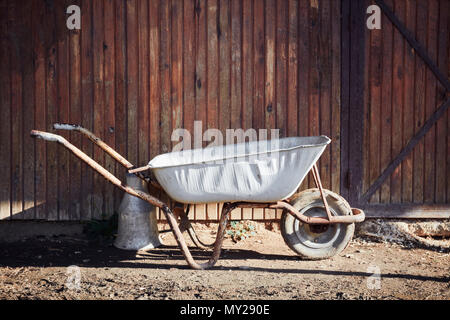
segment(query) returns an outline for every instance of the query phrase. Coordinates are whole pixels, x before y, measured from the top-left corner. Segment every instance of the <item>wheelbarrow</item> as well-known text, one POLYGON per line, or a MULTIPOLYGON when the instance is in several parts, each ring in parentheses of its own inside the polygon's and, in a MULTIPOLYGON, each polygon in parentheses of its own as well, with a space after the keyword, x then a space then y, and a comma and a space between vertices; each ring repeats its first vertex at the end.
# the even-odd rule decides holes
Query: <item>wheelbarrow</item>
POLYGON ((35 130, 31 131, 31 136, 58 143, 64 146, 113 184, 122 190, 159 208, 164 214, 178 244, 189 266, 195 269, 206 269, 214 266, 219 258, 230 212, 236 208, 258 208, 281 209, 280 229, 283 239, 290 248, 302 258, 314 260, 329 258, 340 253, 347 247, 354 233, 354 223, 365 221, 365 216, 362 210, 350 207, 347 201, 339 195, 323 188, 316 163, 331 140, 327 136, 295 137, 249 142, 167 153, 156 156, 146 166, 137 168, 126 159, 88 130, 78 125, 62 124, 54 124, 54 129, 77 131, 84 135, 127 169, 129 173, 133 173, 153 187, 164 190, 173 201, 166 203, 148 193, 136 190, 128 186, 60 135, 35 130), (214 244, 204 244, 197 236, 188 219, 190 205, 200 203, 219 203, 223 203, 217 235, 214 244), (205 249, 212 247, 211 259, 204 263, 196 263, 182 235, 182 231, 187 231, 196 246, 205 249), (301 183, 310 171, 317 187, 296 193, 301 183), (180 217, 179 225, 176 215, 180 217))

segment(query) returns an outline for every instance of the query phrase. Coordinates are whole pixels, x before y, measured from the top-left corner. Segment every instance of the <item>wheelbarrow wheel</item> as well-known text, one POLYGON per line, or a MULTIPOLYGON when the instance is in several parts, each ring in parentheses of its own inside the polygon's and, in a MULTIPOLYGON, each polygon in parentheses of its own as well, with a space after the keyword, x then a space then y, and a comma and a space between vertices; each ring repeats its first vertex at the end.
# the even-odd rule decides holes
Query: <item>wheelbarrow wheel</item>
MULTIPOLYGON (((303 259, 310 260, 317 260, 329 258, 342 252, 348 245, 354 233, 354 224, 331 224, 327 225, 319 224, 309 224, 303 223, 297 219, 285 210, 282 214, 280 225, 281 233, 287 245, 303 259)), ((306 216, 313 217, 327 217, 319 189, 313 188, 301 192, 289 203, 300 212, 306 216)), ((324 192, 332 215, 351 215, 352 211, 350 206, 344 198, 333 192, 325 189, 324 192)))

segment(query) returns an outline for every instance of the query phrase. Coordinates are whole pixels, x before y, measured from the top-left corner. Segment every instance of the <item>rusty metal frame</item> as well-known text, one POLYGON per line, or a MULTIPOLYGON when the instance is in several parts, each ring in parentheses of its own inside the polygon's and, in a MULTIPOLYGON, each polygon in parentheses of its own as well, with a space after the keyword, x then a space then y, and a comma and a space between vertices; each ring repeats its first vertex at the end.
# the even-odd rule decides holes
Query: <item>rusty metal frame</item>
MULTIPOLYGON (((191 226, 187 217, 188 211, 185 212, 183 208, 176 207, 172 210, 168 205, 159 199, 147 193, 141 192, 128 186, 99 164, 79 149, 70 143, 62 136, 42 131, 32 130, 30 136, 50 141, 56 142, 62 145, 100 174, 107 180, 122 190, 147 202, 159 208, 163 211, 176 240, 189 266, 194 269, 206 269, 211 267, 216 263, 219 258, 226 228, 230 212, 236 208, 259 208, 282 209, 295 217, 304 223, 311 224, 319 224, 352 223, 364 221, 365 216, 363 210, 352 208, 353 215, 343 216, 333 216, 330 212, 320 178, 319 172, 315 163, 311 171, 312 171, 316 184, 320 191, 322 200, 328 217, 308 217, 299 212, 291 205, 286 200, 282 200, 275 203, 228 202, 223 205, 216 239, 213 245, 205 245, 197 238, 191 226), (209 260, 205 263, 200 264, 195 261, 183 237, 182 232, 185 229, 189 231, 189 234, 196 245, 204 249, 213 246, 213 251, 209 260), (182 211, 180 215, 181 221, 180 226, 174 214, 179 208, 182 211)), ((115 155, 114 159, 121 159, 120 155, 90 132, 80 127, 73 127, 77 129, 68 129, 71 130, 77 130, 88 136, 95 143, 108 153, 115 155)), ((127 167, 129 162, 125 158, 125 161, 117 160, 127 167)))

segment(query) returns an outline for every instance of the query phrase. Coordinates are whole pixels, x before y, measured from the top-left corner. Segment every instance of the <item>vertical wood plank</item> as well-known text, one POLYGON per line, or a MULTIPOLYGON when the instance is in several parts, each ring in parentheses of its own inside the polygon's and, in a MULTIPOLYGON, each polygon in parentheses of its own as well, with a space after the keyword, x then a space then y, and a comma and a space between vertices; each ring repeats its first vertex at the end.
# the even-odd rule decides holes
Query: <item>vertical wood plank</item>
MULTIPOLYGON (((104 87, 105 101, 104 108, 105 112, 103 133, 104 135, 104 141, 110 146, 114 146, 116 129, 115 126, 115 44, 115 11, 114 0, 104 0, 104 42, 103 46, 104 56, 104 87)), ((104 182, 104 193, 103 197, 104 209, 105 214, 109 216, 114 213, 114 191, 115 187, 109 182, 104 182)), ((114 173, 117 177, 116 164, 114 159, 107 155, 105 155, 105 167, 109 172, 114 173)))
MULTIPOLYGON (((95 135, 104 139, 105 98, 104 87, 104 15, 103 0, 93 1, 93 74, 94 82, 93 97, 94 101, 93 108, 93 131, 95 135)), ((103 205, 104 183, 104 178, 95 172, 93 176, 92 213, 92 218, 97 219, 106 218, 103 205)), ((105 153, 100 148, 94 147, 94 160, 102 166, 104 166, 105 153)))
MULTIPOLYGON (((256 130, 263 129, 265 125, 265 45, 265 39, 264 26, 265 22, 264 15, 264 1, 255 0, 253 3, 253 10, 254 14, 253 23, 253 70, 253 126, 256 130)), ((264 209, 258 208, 254 208, 252 218, 261 220, 264 216, 264 209)), ((257 138, 261 139, 261 135, 257 138)))
POLYGON ((298 58, 299 60, 298 51, 298 43, 299 39, 298 28, 298 0, 289 0, 288 7, 289 18, 288 21, 288 65, 287 70, 288 78, 286 88, 287 86, 287 125, 286 132, 287 136, 298 136, 298 89, 299 85, 298 80, 298 58))
MULTIPOLYGON (((425 80, 426 70, 426 66, 419 56, 415 56, 415 101, 414 124, 414 134, 416 134, 420 129, 425 121, 424 117, 425 109, 425 88, 426 84, 425 80)), ((424 142, 423 140, 414 148, 413 165, 413 170, 414 174, 413 181, 413 203, 422 203, 424 198, 424 148, 424 142)), ((416 1, 416 40, 424 44, 426 40, 427 24, 424 22, 427 21, 427 3, 422 1, 416 1)))
MULTIPOLYGON (((84 127, 92 131, 93 125, 93 59, 92 14, 92 1, 83 0, 81 14, 81 23, 83 27, 81 39, 81 67, 82 113, 81 119, 83 128, 84 127)), ((93 170, 84 163, 82 165, 81 196, 81 220, 88 220, 92 218, 92 204, 93 182, 93 170)), ((92 158, 93 155, 93 146, 91 142, 86 139, 82 139, 82 151, 92 158)))
POLYGON ((230 99, 231 95, 231 80, 230 76, 231 64, 231 43, 230 8, 231 2, 227 0, 220 0, 219 35, 219 101, 220 110, 219 115, 219 124, 221 132, 225 137, 226 129, 230 128, 231 118, 231 103, 230 99))
MULTIPOLYGON (((45 13, 51 27, 52 33, 52 40, 48 49, 47 50, 46 79, 46 110, 47 114, 46 121, 46 130, 51 131, 55 122, 57 122, 57 76, 58 72, 57 67, 58 58, 57 56, 56 33, 56 9, 52 6, 46 6, 45 13)), ((46 143, 47 153, 47 196, 46 200, 47 204, 47 220, 58 220, 58 160, 57 155, 58 149, 58 145, 53 143, 46 143)))
MULTIPOLYGON (((126 144, 127 142, 127 103, 126 92, 127 88, 126 81, 127 56, 126 49, 126 12, 125 3, 120 0, 116 0, 115 3, 115 48, 114 52, 115 72, 115 137, 115 150, 121 155, 126 156, 127 152, 126 144)), ((115 209, 119 207, 123 192, 116 188, 114 189, 115 209)), ((123 171, 121 165, 116 164, 116 175, 123 180, 125 176, 124 169, 123 171)))
POLYGON ((159 17, 159 1, 149 1, 149 9, 150 41, 149 46, 150 52, 149 54, 150 64, 150 137, 151 141, 150 146, 150 158, 152 158, 160 153, 160 105, 161 101, 160 84, 160 35, 159 28, 160 24, 159 17))
MULTIPOLYGON (((381 118, 382 85, 383 59, 382 51, 383 49, 382 30, 371 30, 370 35, 370 54, 368 62, 370 75, 369 78, 369 90, 368 121, 367 126, 369 129, 369 151, 366 155, 365 161, 366 161, 369 173, 369 181, 367 188, 376 180, 380 173, 380 159, 381 141, 380 137, 385 135, 380 132, 384 119, 381 118)), ((380 190, 377 190, 371 198, 371 201, 376 203, 380 201, 380 190)))
MULTIPOLYGON (((195 83, 196 87, 195 91, 196 99, 195 120, 201 121, 201 130, 200 135, 204 133, 207 123, 207 97, 206 93, 207 83, 207 19, 207 5, 205 0, 198 0, 194 9, 196 14, 195 17, 196 43, 196 62, 195 83)), ((195 219, 200 219, 202 220, 206 218, 206 205, 195 205, 195 219)), ((204 146, 200 143, 200 137, 193 137, 193 147, 196 148, 204 146)))
POLYGON ((138 11, 138 80, 139 84, 138 91, 138 140, 136 141, 138 144, 138 159, 135 165, 142 166, 146 164, 149 160, 149 147, 150 143, 149 136, 149 98, 148 94, 149 88, 149 69, 148 65, 149 59, 149 37, 148 32, 149 28, 148 23, 149 16, 148 1, 137 1, 138 11))
MULTIPOLYGON (((443 116, 436 124, 436 190, 435 203, 445 203, 446 199, 446 190, 450 183, 446 176, 450 170, 450 167, 447 166, 446 159, 449 151, 446 147, 446 141, 450 135, 448 117, 443 116)), ((450 39, 449 38, 449 16, 450 6, 448 1, 441 1, 439 3, 439 16, 438 39, 438 50, 437 63, 439 68, 443 74, 449 74, 450 65, 448 56, 450 51, 448 48, 450 39)), ((438 81, 437 94, 437 105, 441 105, 446 100, 445 90, 442 85, 438 81)))
POLYGON ((138 90, 139 86, 138 55, 139 42, 138 38, 137 7, 137 0, 131 0, 126 2, 126 32, 127 54, 127 134, 127 159, 133 164, 138 164, 138 90))
MULTIPOLYGON (((21 47, 17 46, 11 46, 10 56, 11 88, 11 177, 11 209, 12 219, 19 219, 23 209, 23 155, 22 151, 23 138, 22 134, 23 124, 22 120, 23 112, 23 103, 22 80, 23 76, 21 62, 21 47)), ((13 32, 20 32, 20 27, 21 6, 16 2, 9 2, 8 15, 8 22, 13 32)))
MULTIPOLYGON (((80 31, 71 31, 69 38, 70 45, 69 52, 69 72, 70 90, 69 88, 70 99, 69 103, 70 107, 69 122, 74 124, 78 124, 82 123, 81 89, 81 52, 80 31)), ((69 184, 70 196, 69 215, 71 220, 81 220, 81 205, 81 161, 77 158, 73 156, 69 156, 70 174, 70 182, 69 184)), ((76 146, 81 146, 82 136, 78 133, 69 133, 70 141, 76 146)))
POLYGON ((279 133, 280 137, 285 137, 287 132, 286 128, 287 98, 287 90, 288 86, 287 79, 288 71, 287 67, 288 31, 288 24, 289 20, 288 13, 288 1, 276 1, 276 32, 275 36, 276 48, 275 61, 276 65, 275 69, 275 86, 276 116, 276 127, 280 130, 279 133))
POLYGON ((253 66, 252 62, 253 48, 253 5, 252 0, 244 0, 242 4, 242 15, 243 19, 242 24, 242 109, 242 128, 245 130, 252 128, 253 116, 253 66))
MULTIPOLYGON (((424 137, 425 148, 424 151, 425 155, 424 162, 424 203, 433 203, 435 199, 435 193, 436 147, 435 141, 436 137, 436 125, 434 125, 424 137)), ((437 21, 438 17, 438 9, 439 9, 437 0, 430 0, 428 3, 428 15, 427 38, 426 44, 427 46, 427 53, 432 61, 437 61, 437 39, 438 25, 437 21)), ((437 106, 436 103, 436 88, 437 81, 431 70, 427 67, 426 74, 426 93, 425 119, 428 119, 435 110, 437 106)))
POLYGON ((341 146, 341 137, 340 133, 341 125, 340 119, 341 111, 341 85, 340 81, 341 77, 341 23, 338 15, 334 14, 341 10, 340 5, 340 1, 331 1, 331 22, 330 31, 332 39, 331 40, 331 62, 332 66, 331 85, 331 136, 334 142, 331 146, 331 190, 339 194, 340 192, 341 166, 340 162, 341 146))
MULTIPOLYGON (((270 129, 275 129, 277 124, 276 121, 276 96, 275 98, 276 90, 276 37, 277 15, 277 2, 273 0, 266 0, 265 5, 265 112, 265 129, 268 129, 268 132, 271 132, 270 129)), ((272 219, 275 214, 275 210, 268 209, 264 209, 264 219, 272 219)), ((268 140, 272 137, 268 134, 268 140)))
MULTIPOLYGON (((402 139, 403 125, 402 116, 404 112, 403 107, 404 85, 403 81, 404 75, 404 67, 403 63, 404 59, 404 40, 399 31, 394 28, 393 41, 393 69, 392 73, 393 77, 392 114, 392 154, 394 158, 401 150, 403 142, 402 139)), ((401 203, 401 198, 402 164, 400 164, 394 171, 391 177, 391 203, 401 203)), ((401 21, 405 21, 405 9, 403 0, 400 2, 396 1, 393 8, 396 15, 401 21)))
MULTIPOLYGON (((242 128, 242 48, 242 2, 240 1, 233 0, 231 4, 231 129, 242 128)), ((231 212, 230 219, 237 220, 242 218, 242 209, 236 209, 231 212)), ((233 142, 227 141, 228 144, 233 142)))
MULTIPOLYGON (((382 95, 381 126, 381 132, 384 134, 380 134, 381 143, 380 162, 380 167, 377 176, 385 169, 390 162, 392 155, 391 156, 392 145, 391 143, 392 131, 392 69, 393 27, 391 22, 383 14, 382 26, 383 48, 382 59, 383 68, 382 75, 382 95)), ((389 177, 381 187, 380 200, 383 203, 390 203, 390 184, 391 178, 389 177)), ((392 1, 386 2, 392 9, 392 1)))
MULTIPOLYGON (((70 34, 67 30, 67 37, 60 40, 58 38, 57 49, 57 68, 58 72, 57 77, 57 122, 62 123, 69 123, 70 119, 70 97, 69 92, 70 76, 70 58, 69 54, 70 34)), ((70 202, 70 185, 71 183, 69 173, 69 161, 70 153, 62 146, 58 145, 57 149, 58 165, 58 194, 57 201, 59 217, 58 220, 70 220, 69 208, 70 202)), ((56 4, 56 9, 60 12, 64 12, 65 9, 62 1, 56 4)), ((70 133, 63 131, 57 133, 68 139, 70 138, 70 133)))
MULTIPOLYGON (((3 176, 0 180, 0 219, 9 219, 11 215, 11 128, 11 121, 10 68, 10 44, 8 40, 8 4, 5 0, 0 3, 0 58, 2 62, 0 65, 0 71, 2 75, 0 79, 0 111, 2 122, 0 129, 0 170, 3 176)), ((35 36, 35 32, 33 32, 33 36, 35 36)))
MULTIPOLYGON (((35 59, 34 79, 35 105, 35 121, 34 125, 37 130, 46 130, 45 89, 45 81, 46 59, 44 44, 42 42, 37 28, 33 28, 33 44, 35 59)), ((46 219, 46 195, 47 189, 46 168, 47 164, 46 159, 46 147, 45 143, 34 142, 36 157, 35 169, 36 167, 35 182, 35 195, 36 219, 46 219)), ((37 2, 33 2, 33 11, 35 19, 33 21, 33 25, 43 25, 45 18, 45 7, 37 2)))
POLYGON ((195 52, 195 10, 194 12, 195 5, 194 1, 185 1, 183 7, 183 54, 183 112, 183 126, 191 135, 191 143, 184 146, 187 148, 192 148, 192 139, 195 116, 195 65, 196 61, 195 52))
POLYGON ((265 71, 265 128, 270 130, 276 128, 276 121, 275 116, 276 112, 274 107, 275 101, 275 65, 276 25, 276 2, 273 0, 266 0, 265 5, 265 64, 266 62, 265 71))
MULTIPOLYGON (((404 63, 404 93, 403 116, 403 146, 404 148, 413 135, 414 127, 414 88, 415 74, 414 72, 415 56, 414 50, 407 44, 405 44, 404 49, 405 60, 404 63)), ((403 159, 402 168, 402 202, 412 202, 413 182, 413 152, 403 159)), ((411 0, 406 0, 405 17, 405 25, 408 30, 415 31, 416 27, 416 18, 415 3, 411 0)))
POLYGON ((171 57, 171 45, 170 41, 171 37, 170 30, 171 26, 170 21, 170 1, 163 1, 160 5, 160 21, 161 25, 160 36, 160 59, 161 81, 161 152, 169 152, 171 148, 170 135, 171 137, 171 116, 170 93, 171 88, 170 79, 171 57))
POLYGON ((25 49, 24 56, 22 61, 23 67, 23 147, 23 212, 22 217, 25 219, 35 219, 35 188, 34 184, 35 162, 34 144, 29 134, 34 126, 34 110, 35 106, 34 102, 33 45, 33 39, 32 34, 29 30, 33 29, 33 3, 30 1, 23 4, 22 8, 24 15, 23 21, 26 32, 23 46, 25 49))
MULTIPOLYGON (((218 105, 219 89, 218 87, 219 83, 219 68, 218 61, 219 57, 218 36, 218 23, 219 19, 218 10, 218 4, 217 0, 209 0, 207 4, 207 128, 217 129, 219 126, 219 103, 218 105)), ((217 204, 207 204, 206 220, 218 219, 218 208, 217 204)))
MULTIPOLYGON (((310 26, 309 29, 310 40, 309 53, 310 61, 309 68, 309 100, 308 113, 309 117, 308 126, 308 135, 313 136, 320 134, 319 122, 320 98, 320 77, 319 72, 320 68, 319 53, 319 3, 311 0, 309 4, 309 13, 310 13, 308 22, 310 26)), ((313 180, 309 178, 309 188, 315 187, 313 180)))
MULTIPOLYGON (((253 0, 244 0, 242 4, 242 109, 242 127, 244 131, 253 128, 253 92, 254 88, 253 81, 253 65, 252 61, 253 55, 253 0)), ((252 208, 242 208, 242 219, 252 219, 252 208)))
MULTIPOLYGON (((375 141, 371 136, 372 126, 370 120, 372 115, 371 108, 371 95, 372 87, 371 78, 372 76, 371 71, 374 67, 371 59, 372 53, 372 33, 375 32, 380 33, 380 29, 366 30, 365 53, 365 59, 367 66, 364 71, 364 86, 368 89, 364 91, 364 120, 363 143, 367 147, 363 148, 362 162, 364 163, 362 176, 363 180, 362 185, 363 190, 362 193, 366 192, 370 186, 371 181, 370 173, 372 169, 370 164, 371 158, 371 145, 373 140, 379 147, 379 137, 375 141)), ((378 78, 378 82, 377 86, 380 87, 380 79, 381 75, 379 73, 378 78)), ((343 190, 347 190, 348 186, 344 186, 343 190)), ((379 65, 375 68, 379 69, 382 65, 379 65)), ((380 55, 380 48, 377 48, 379 53, 380 55)), ((376 197, 379 199, 379 192, 376 197)), ((377 169, 380 165, 375 165, 377 169)), ((346 133, 344 129, 342 133, 346 133)), ((345 184, 341 184, 342 188, 345 184)), ((346 46, 343 42, 343 47, 346 46)), ((377 114, 380 114, 379 110, 377 114)))
POLYGON ((183 1, 172 1, 171 8, 171 56, 172 54, 171 63, 171 97, 170 99, 172 120, 172 131, 178 128, 182 128, 183 120, 183 41, 183 1))
MULTIPOLYGON (((309 50, 310 46, 309 7, 309 1, 304 0, 299 2, 299 43, 298 72, 299 74, 298 79, 298 98, 299 102, 298 109, 298 114, 299 120, 297 125, 298 127, 298 132, 300 136, 309 136, 309 73, 310 55, 309 50)), ((309 185, 309 174, 305 179, 300 188, 301 189, 306 189, 309 185)))
MULTIPOLYGON (((322 1, 319 6, 319 46, 318 50, 319 54, 319 61, 320 101, 318 106, 319 110, 319 134, 331 137, 331 76, 332 72, 331 67, 331 51, 330 47, 331 43, 330 33, 331 35, 330 22, 330 1, 322 1)), ((320 176, 324 187, 329 189, 331 186, 330 180, 331 176, 330 169, 331 147, 327 147, 320 158, 320 176)))

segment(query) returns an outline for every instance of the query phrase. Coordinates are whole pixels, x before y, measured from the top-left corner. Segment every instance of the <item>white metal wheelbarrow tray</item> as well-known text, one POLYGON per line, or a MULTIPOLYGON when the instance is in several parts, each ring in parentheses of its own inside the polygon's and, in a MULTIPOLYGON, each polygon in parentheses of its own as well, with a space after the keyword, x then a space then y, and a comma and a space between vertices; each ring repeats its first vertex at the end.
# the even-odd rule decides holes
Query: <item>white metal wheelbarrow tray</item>
POLYGON ((283 211, 280 221, 280 230, 286 244, 302 258, 311 259, 323 259, 331 257, 343 251, 349 243, 354 232, 354 223, 363 221, 365 217, 363 210, 351 207, 343 197, 322 187, 317 161, 331 140, 327 136, 304 137, 294 137, 270 140, 245 142, 232 145, 219 146, 168 153, 157 156, 144 167, 137 168, 117 152, 88 130, 77 125, 55 124, 54 129, 79 131, 133 174, 144 180, 147 184, 165 191, 173 201, 165 202, 152 195, 152 187, 146 193, 127 185, 63 137, 55 134, 36 130, 31 130, 31 136, 61 144, 118 188, 161 209, 188 264, 195 269, 204 269, 212 267, 219 258, 230 212, 236 208, 256 208, 279 209, 283 211), (199 240, 188 218, 190 204, 223 202, 216 239, 213 244, 205 244, 199 240), (186 230, 196 246, 203 249, 214 248, 209 261, 200 264, 195 261, 182 235, 186 230), (295 193, 308 173, 312 173, 316 187, 295 193), (151 169, 156 179, 142 173, 151 169))
POLYGON ((241 201, 263 203, 275 202, 290 197, 299 187, 304 178, 321 155, 331 140, 325 136, 315 137, 292 137, 273 140, 253 141, 231 145, 217 146, 201 149, 194 149, 162 154, 150 161, 147 167, 151 169, 159 183, 170 197, 178 202, 191 204, 241 201))

